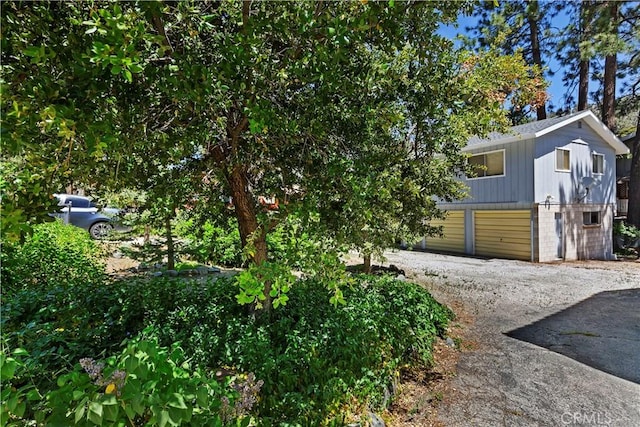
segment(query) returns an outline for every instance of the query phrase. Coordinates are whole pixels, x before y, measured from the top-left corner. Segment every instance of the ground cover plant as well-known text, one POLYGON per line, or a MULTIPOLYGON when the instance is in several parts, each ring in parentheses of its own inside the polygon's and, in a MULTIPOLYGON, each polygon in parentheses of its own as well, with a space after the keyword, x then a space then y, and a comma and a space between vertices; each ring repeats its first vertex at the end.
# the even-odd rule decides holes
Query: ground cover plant
POLYGON ((45 286, 17 289, 6 295, 2 306, 3 364, 16 367, 3 378, 3 402, 4 420, 37 419, 61 423, 116 425, 123 420, 130 420, 130 425, 160 425, 169 419, 176 424, 195 424, 198 414, 217 413, 222 424, 241 422, 263 425, 328 424, 341 425, 369 409, 380 410, 399 370, 408 365, 428 366, 432 341, 443 332, 452 313, 418 286, 388 277, 356 276, 343 291, 345 304, 331 305, 326 285, 314 277, 297 281, 288 294, 288 304, 258 318, 248 315, 247 306, 238 305, 236 279, 194 280, 140 277, 116 281, 79 281, 73 284, 49 282, 45 286), (170 364, 164 366, 157 359, 143 375, 126 358, 141 351, 170 364), (135 383, 153 384, 133 402, 131 388, 135 383), (211 391, 206 402, 193 393, 196 385, 211 391), (88 362, 102 368, 100 381, 86 366, 88 362), (183 378, 179 384, 167 385, 167 379, 183 378))

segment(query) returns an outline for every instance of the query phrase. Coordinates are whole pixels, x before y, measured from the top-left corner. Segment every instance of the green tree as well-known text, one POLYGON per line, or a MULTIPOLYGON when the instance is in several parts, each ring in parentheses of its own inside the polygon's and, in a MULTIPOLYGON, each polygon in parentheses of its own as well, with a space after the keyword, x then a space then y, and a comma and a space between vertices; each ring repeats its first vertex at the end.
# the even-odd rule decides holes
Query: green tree
MULTIPOLYGON (((156 172, 189 161, 189 176, 232 198, 242 243, 255 266, 267 260, 266 233, 291 210, 318 212, 329 230, 344 229, 333 234, 361 248, 387 246, 396 224, 436 216, 430 196, 457 197, 460 189, 454 178, 466 165, 460 151, 469 134, 485 132, 507 122, 501 104, 513 94, 512 103, 540 105, 545 86, 536 69, 530 74, 517 57, 502 57, 490 52, 476 55, 454 50, 451 43, 435 33, 439 23, 452 22, 468 3, 402 2, 248 2, 8 3, 3 7, 3 42, 7 47, 7 66, 3 66, 3 124, 10 136, 7 153, 51 164, 51 182, 76 178, 96 187, 122 180, 129 184, 140 178, 162 179, 156 172), (263 212, 257 198, 268 195, 283 201, 278 212, 263 212), (389 201, 400 198, 386 217, 370 200, 389 201), (349 237, 355 226, 364 231, 364 237, 349 237), (336 203, 352 210, 332 211, 336 203), (345 189, 354 197, 342 200, 345 189)), ((265 307, 269 309, 272 282, 264 282, 265 307)))
MULTIPOLYGON (((552 30, 551 19, 558 8, 551 2, 531 0, 497 2, 493 1, 480 1, 474 11, 474 15, 477 19, 477 25, 467 28, 473 37, 467 37, 467 44, 474 48, 491 46, 500 48, 505 54, 512 54, 518 50, 522 52, 527 63, 551 75, 551 72, 546 65, 554 48, 554 35, 552 30)), ((547 119, 546 103, 542 102, 535 106, 537 120, 547 119)))

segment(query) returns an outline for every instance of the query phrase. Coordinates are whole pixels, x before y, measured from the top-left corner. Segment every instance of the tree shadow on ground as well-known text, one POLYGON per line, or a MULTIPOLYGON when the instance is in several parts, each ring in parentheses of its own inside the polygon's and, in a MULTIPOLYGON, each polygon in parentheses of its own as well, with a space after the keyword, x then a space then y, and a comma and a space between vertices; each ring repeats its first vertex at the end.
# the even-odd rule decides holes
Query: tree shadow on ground
POLYGON ((627 380, 640 384, 640 289, 601 292, 564 310, 526 326, 506 333, 507 336, 531 343, 566 356, 597 369, 627 380))

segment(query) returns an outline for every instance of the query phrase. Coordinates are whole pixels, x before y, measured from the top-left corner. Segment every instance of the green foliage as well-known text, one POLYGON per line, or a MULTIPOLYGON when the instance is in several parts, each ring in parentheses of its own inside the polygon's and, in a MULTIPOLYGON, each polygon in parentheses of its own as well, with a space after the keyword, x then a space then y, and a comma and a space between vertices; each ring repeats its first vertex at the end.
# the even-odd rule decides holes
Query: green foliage
POLYGON ((242 397, 232 385, 233 381, 240 383, 240 379, 233 377, 218 379, 201 369, 192 367, 181 348, 176 343, 169 348, 159 346, 155 340, 142 338, 129 343, 120 355, 100 362, 87 358, 81 359, 72 372, 58 377, 57 382, 59 388, 47 394, 47 410, 46 421, 47 425, 100 425, 107 426, 140 425, 174 426, 183 425, 197 426, 248 425, 251 419, 247 417, 260 386, 260 382, 255 383, 253 375, 249 377, 251 394, 242 397), (239 397, 243 399, 244 406, 233 404, 239 397))
MULTIPOLYGON (((167 372, 180 368, 192 373, 183 377, 190 384, 199 368, 204 382, 204 372, 222 369, 231 373, 252 372, 264 382, 254 414, 262 425, 275 425, 281 422, 292 422, 304 425, 346 421, 336 414, 356 413, 369 406, 376 409, 384 402, 385 391, 397 377, 398 371, 408 364, 427 366, 431 359, 431 345, 436 336, 443 334, 452 312, 439 304, 420 286, 383 277, 356 276, 351 286, 341 287, 345 303, 335 306, 328 301, 333 292, 322 281, 311 278, 297 281, 287 292, 287 303, 260 320, 249 317, 234 296, 238 291, 237 280, 221 278, 207 281, 158 278, 131 278, 106 285, 63 287, 48 290, 36 289, 20 291, 2 306, 3 331, 12 348, 24 348, 30 354, 22 358, 26 368, 17 375, 14 385, 35 384, 43 395, 56 388, 48 401, 49 408, 60 416, 75 416, 77 410, 84 423, 90 415, 90 401, 102 405, 103 419, 112 400, 106 388, 111 382, 98 385, 75 366, 80 358, 96 357, 122 352, 120 356, 106 360, 102 377, 105 382, 118 370, 127 372, 127 381, 133 378, 126 359, 141 352, 143 344, 155 348, 152 337, 156 337, 161 346, 170 347, 177 342, 190 359, 189 370, 183 366, 183 359, 169 357, 174 350, 157 350, 165 356, 149 356, 148 362, 160 367, 161 359, 172 365, 145 377, 145 384, 157 380, 156 391, 161 394, 159 404, 167 406, 174 389, 164 389, 166 381, 175 381, 167 372), (122 341, 150 327, 141 343, 131 343, 128 350, 120 350, 122 341), (52 382, 60 373, 71 371, 60 380, 60 387, 52 382), (69 415, 60 408, 73 408, 69 415)), ((127 415, 123 401, 116 395, 117 417, 127 415)), ((138 384, 135 389, 154 392, 138 384)), ((149 405, 145 414, 154 414, 149 405)))
POLYGON ((361 276, 353 286, 344 290, 345 304, 334 308, 329 302, 326 286, 312 279, 300 281, 288 293, 288 303, 259 323, 244 315, 230 297, 234 285, 220 280, 208 286, 193 285, 165 287, 158 299, 158 306, 150 304, 153 309, 148 320, 156 326, 161 342, 181 341, 183 347, 199 366, 231 366, 241 370, 254 372, 258 378, 264 379, 263 396, 259 406, 260 419, 269 426, 284 421, 312 424, 329 420, 349 407, 354 411, 353 402, 377 407, 384 401, 384 387, 389 387, 399 369, 408 364, 428 365, 431 360, 431 345, 437 335, 442 335, 452 312, 436 302, 426 291, 415 285, 390 279, 361 276))
POLYGON ((178 221, 176 225, 176 232, 178 236, 186 240, 185 246, 182 250, 183 253, 202 263, 213 263, 219 265, 239 267, 243 264, 242 255, 242 250, 236 218, 229 218, 225 220, 215 221, 212 219, 206 219, 201 225, 194 217, 189 219, 178 221))
POLYGON ((47 289, 58 286, 72 286, 100 282, 104 277, 104 266, 99 248, 86 231, 73 226, 66 226, 60 220, 35 226, 33 234, 26 237, 23 244, 5 242, 2 249, 2 262, 1 269, 3 292, 6 296, 19 289, 27 289, 40 288, 47 289))
MULTIPOLYGON (((397 230, 410 231, 434 210, 432 196, 458 197, 461 185, 454 179, 465 163, 460 151, 470 132, 487 132, 503 121, 502 101, 512 93, 543 89, 536 70, 525 69, 516 55, 507 61, 480 60, 474 63, 435 31, 443 23, 451 23, 472 2, 274 2, 221 2, 214 7, 202 2, 136 2, 80 3, 7 3, 2 13, 2 50, 13 60, 0 70, 8 102, 3 103, 2 120, 7 135, 6 154, 25 157, 25 164, 42 164, 46 178, 56 182, 73 179, 97 187, 150 189, 150 220, 168 220, 177 208, 198 201, 219 212, 225 209, 217 200, 224 195, 235 199, 243 244, 256 235, 255 261, 268 259, 263 239, 274 227, 258 229, 259 196, 275 196, 286 209, 302 208, 310 213, 321 213, 326 229, 339 228, 332 238, 368 251, 390 245, 398 236, 397 230), (345 208, 332 215, 335 205, 345 208)), ((531 100, 528 95, 510 100, 531 100)), ((15 210, 25 209, 21 199, 15 210)))
POLYGON ((110 353, 118 350, 123 340, 136 334, 143 328, 145 305, 141 299, 144 295, 137 282, 135 287, 118 283, 110 284, 98 282, 94 283, 80 283, 74 286, 55 285, 47 288, 28 288, 20 290, 3 300, 1 311, 3 336, 12 348, 22 347, 28 351, 29 355, 25 362, 30 372, 30 378, 38 387, 49 389, 53 380, 52 373, 60 372, 74 365, 80 358, 90 354, 98 355, 104 352, 110 353))
POLYGON ((0 381, 2 384, 2 388, 0 392, 0 426, 24 425, 21 421, 27 410, 27 403, 40 400, 41 396, 35 386, 32 383, 22 384, 19 379, 25 377, 25 365, 22 359, 29 354, 23 349, 17 348, 11 352, 3 341, 0 350, 0 381))
POLYGON ((258 265, 252 265, 246 270, 240 273, 236 278, 239 289, 237 300, 239 304, 251 304, 257 309, 263 309, 263 302, 267 298, 266 293, 266 284, 270 284, 270 289, 268 293, 272 300, 273 309, 281 305, 286 305, 288 298, 287 294, 296 280, 290 269, 285 265, 266 261, 258 265))
POLYGON ((613 229, 614 241, 618 250, 624 253, 632 252, 634 247, 636 252, 640 251, 640 228, 634 226, 623 221, 615 221, 613 229))
POLYGON ((8 159, 2 158, 0 162, 0 193, 2 197, 2 208, 0 212, 0 235, 3 242, 16 243, 24 236, 31 232, 30 223, 42 221, 48 219, 47 213, 57 211, 57 202, 47 190, 50 184, 46 181, 46 176, 38 169, 38 165, 28 164, 20 155, 8 159))

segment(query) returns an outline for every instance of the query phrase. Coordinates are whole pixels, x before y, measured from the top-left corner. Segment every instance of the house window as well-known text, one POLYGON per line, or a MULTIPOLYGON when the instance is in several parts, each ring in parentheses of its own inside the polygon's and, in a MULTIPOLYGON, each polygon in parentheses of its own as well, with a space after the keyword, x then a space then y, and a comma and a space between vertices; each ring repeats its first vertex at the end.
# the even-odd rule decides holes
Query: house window
POLYGON ((556 148, 556 171, 570 171, 570 150, 566 149, 556 148))
POLYGON ((583 225, 588 226, 596 225, 600 225, 601 223, 601 212, 599 211, 589 211, 587 212, 583 212, 583 225))
POLYGON ((494 177, 497 176, 504 176, 505 165, 504 164, 504 150, 495 151, 474 155, 469 158, 469 162, 473 169, 476 175, 472 178, 494 177))
POLYGON ((593 153, 592 156, 592 173, 595 174, 603 174, 604 172, 604 156, 603 154, 599 154, 593 153))

